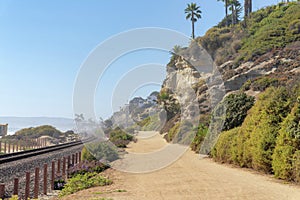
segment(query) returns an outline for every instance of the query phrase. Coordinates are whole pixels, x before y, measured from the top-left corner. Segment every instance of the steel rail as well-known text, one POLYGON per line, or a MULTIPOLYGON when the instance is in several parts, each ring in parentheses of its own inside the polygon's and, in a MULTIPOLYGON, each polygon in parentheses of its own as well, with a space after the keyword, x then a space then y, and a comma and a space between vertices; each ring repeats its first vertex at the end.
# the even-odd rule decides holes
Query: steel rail
POLYGON ((23 159, 40 155, 48 153, 55 151, 64 149, 75 146, 80 145, 81 145, 85 142, 81 141, 74 141, 76 142, 71 142, 57 145, 45 147, 42 148, 29 150, 18 152, 7 154, 0 155, 0 164, 2 164, 6 163, 23 159))

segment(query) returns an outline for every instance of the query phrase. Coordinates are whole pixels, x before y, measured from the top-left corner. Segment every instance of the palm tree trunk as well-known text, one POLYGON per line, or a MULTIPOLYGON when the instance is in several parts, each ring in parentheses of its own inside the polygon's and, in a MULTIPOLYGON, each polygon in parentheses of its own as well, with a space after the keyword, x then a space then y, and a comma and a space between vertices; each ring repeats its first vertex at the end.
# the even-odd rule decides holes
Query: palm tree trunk
POLYGON ((252 0, 249 0, 249 16, 250 14, 251 12, 252 14, 252 0))
POLYGON ((238 6, 236 5, 235 4, 233 8, 234 20, 234 24, 237 24, 238 22, 238 6))
POLYGON ((232 17, 232 25, 236 24, 234 22, 234 5, 231 5, 232 17))
POLYGON ((195 37, 195 32, 194 34, 195 30, 194 25, 195 22, 194 17, 194 13, 192 13, 192 19, 191 17, 192 23, 192 39, 196 38, 195 37))
POLYGON ((192 21, 192 38, 194 39, 195 38, 194 27, 194 21, 192 21))
POLYGON ((248 17, 249 8, 249 4, 248 0, 244 0, 244 14, 245 18, 248 17))
POLYGON ((225 0, 225 8, 226 22, 226 26, 228 26, 228 0, 225 0))

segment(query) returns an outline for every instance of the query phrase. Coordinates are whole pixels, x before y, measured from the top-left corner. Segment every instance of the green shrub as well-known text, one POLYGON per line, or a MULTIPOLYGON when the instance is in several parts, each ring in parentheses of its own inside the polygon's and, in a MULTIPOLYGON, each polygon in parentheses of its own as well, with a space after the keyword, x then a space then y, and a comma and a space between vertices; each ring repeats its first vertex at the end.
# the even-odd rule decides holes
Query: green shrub
POLYGON ((274 78, 266 77, 268 76, 264 76, 262 77, 261 77, 253 81, 252 85, 251 83, 251 88, 255 91, 263 91, 267 88, 271 86, 276 86, 274 87, 278 86, 278 79, 274 78))
POLYGON ((251 157, 247 157, 245 151, 247 151, 245 147, 245 142, 249 141, 251 128, 253 128, 253 124, 246 120, 243 124, 243 126, 234 128, 227 131, 223 131, 220 135, 217 141, 217 142, 213 148, 211 154, 215 161, 222 162, 232 163, 238 165, 242 167, 251 167, 252 160, 251 157))
POLYGON ((232 152, 236 151, 235 141, 238 136, 238 132, 239 128, 233 128, 235 129, 230 129, 232 130, 222 132, 219 137, 217 142, 212 150, 212 152, 211 154, 215 161, 223 162, 232 163, 234 160, 234 156, 232 155, 236 155, 232 152))
POLYGON ((243 85, 240 90, 243 91, 241 92, 247 91, 251 88, 252 80, 251 81, 250 79, 246 81, 243 85))
POLYGON ((290 104, 288 92, 285 88, 275 88, 271 87, 259 96, 259 101, 255 105, 253 111, 250 116, 249 120, 253 120, 254 125, 250 133, 250 138, 245 144, 245 152, 246 157, 250 157, 252 161, 251 165, 254 169, 261 170, 265 172, 272 172, 272 157, 273 151, 275 147, 276 141, 280 127, 279 125, 287 115, 290 109, 290 104))
POLYGON ((85 146, 84 146, 82 150, 81 156, 81 160, 86 161, 84 160, 89 161, 97 160, 90 152, 85 146))
POLYGON ((231 46, 232 52, 236 53, 241 49, 242 45, 242 44, 241 40, 236 40, 232 42, 231 46))
POLYGON ((232 53, 230 44, 232 41, 233 32, 227 27, 217 28, 219 27, 213 27, 206 32, 205 36, 202 37, 197 39, 199 44, 204 47, 211 56, 216 60, 218 60, 217 64, 221 64, 222 62, 226 61, 226 58, 232 53))
POLYGON ((295 151, 293 158, 293 180, 298 183, 300 183, 300 150, 296 150, 298 151, 295 151))
POLYGON ((10 199, 9 197, 9 200, 18 200, 19 199, 17 195, 13 195, 10 199))
POLYGON ((190 146, 192 150, 196 152, 197 153, 199 153, 201 146, 202 142, 203 142, 206 135, 208 131, 208 127, 207 126, 203 124, 199 124, 199 126, 197 128, 196 134, 190 146))
POLYGON ((265 9, 262 9, 256 12, 252 13, 251 17, 248 21, 248 32, 247 36, 242 39, 242 46, 239 57, 243 58, 244 61, 252 60, 256 57, 264 54, 272 49, 280 47, 285 47, 289 43, 295 41, 299 38, 299 33, 297 33, 297 28, 298 24, 295 20, 299 19, 300 4, 289 4, 288 6, 284 6, 280 7, 272 6, 265 9), (290 23, 291 21, 295 21, 294 23, 290 23), (293 31, 293 34, 288 33, 293 31))
POLYGON ((300 171, 299 166, 299 156, 294 153, 300 150, 300 106, 297 102, 296 104, 291 112, 284 121, 279 132, 279 136, 277 140, 275 150, 274 150, 272 166, 276 177, 287 180, 295 180, 299 181, 299 175, 300 171))
POLYGON ((148 117, 146 118, 141 121, 137 122, 138 125, 142 127, 143 127, 150 123, 151 120, 150 117, 148 117))
POLYGON ((245 167, 249 167, 269 173, 272 173, 272 157, 280 127, 279 125, 290 111, 290 95, 286 88, 278 88, 270 87, 258 97, 258 99, 254 105, 249 111, 247 116, 242 124, 239 128, 232 129, 221 134, 212 152, 214 158, 219 161, 233 163, 245 167))
POLYGON ((99 186, 103 186, 108 185, 112 183, 112 181, 108 179, 101 176, 94 172, 95 173, 86 173, 82 175, 83 174, 78 174, 68 180, 61 192, 59 194, 60 198, 61 197, 72 194, 78 191, 93 187, 99 186))
POLYGON ((292 20, 294 21, 290 22, 289 27, 289 31, 293 34, 300 34, 300 19, 295 19, 297 20, 292 20))
POLYGON ((175 124, 168 132, 165 136, 165 138, 168 142, 172 141, 175 136, 179 133, 180 129, 180 125, 181 123, 179 122, 175 124))
POLYGON ((243 122, 245 118, 247 115, 247 111, 253 106, 254 102, 254 97, 248 96, 244 93, 240 93, 236 94, 231 94, 225 97, 224 101, 221 103, 225 104, 226 110, 226 116, 224 124, 223 130, 229 130, 236 127, 240 126, 243 122))
POLYGON ((169 94, 166 92, 162 92, 160 93, 158 98, 162 100, 166 100, 169 99, 169 94))
POLYGON ((273 49, 282 48, 291 43, 300 39, 300 4, 295 3, 291 3, 283 6, 270 6, 251 13, 251 17, 240 23, 229 28, 225 27, 225 19, 219 25, 208 30, 204 36, 196 39, 199 44, 204 47, 218 65, 222 64, 229 60, 235 60, 235 66, 244 61, 254 61, 260 56, 268 52, 273 49))
POLYGON ((110 143, 108 142, 104 142, 98 141, 100 142, 95 141, 95 142, 86 143, 82 151, 82 160, 92 161, 97 160, 99 160, 111 162, 119 158, 118 151, 116 147, 110 143))
POLYGON ((160 129, 161 127, 161 122, 158 114, 156 114, 151 116, 150 116, 141 121, 137 123, 140 127, 141 125, 141 130, 146 131, 155 131, 160 129))
POLYGON ((127 144, 129 144, 132 140, 133 142, 134 137, 133 136, 128 134, 121 129, 121 128, 118 127, 116 128, 109 133, 109 140, 118 147, 120 147, 125 148, 127 144))

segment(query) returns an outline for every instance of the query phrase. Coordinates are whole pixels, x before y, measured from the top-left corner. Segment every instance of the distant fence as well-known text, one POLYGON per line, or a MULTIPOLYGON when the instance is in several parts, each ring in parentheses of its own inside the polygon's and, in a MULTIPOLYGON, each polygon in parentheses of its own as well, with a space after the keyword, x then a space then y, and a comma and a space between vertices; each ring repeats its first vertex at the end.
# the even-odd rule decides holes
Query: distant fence
POLYGON ((45 138, 39 138, 35 139, 29 139, 25 140, 11 141, 7 140, 3 141, 0 140, 0 153, 4 153, 4 154, 17 152, 26 150, 31 149, 35 149, 48 146, 47 145, 47 139, 45 138))

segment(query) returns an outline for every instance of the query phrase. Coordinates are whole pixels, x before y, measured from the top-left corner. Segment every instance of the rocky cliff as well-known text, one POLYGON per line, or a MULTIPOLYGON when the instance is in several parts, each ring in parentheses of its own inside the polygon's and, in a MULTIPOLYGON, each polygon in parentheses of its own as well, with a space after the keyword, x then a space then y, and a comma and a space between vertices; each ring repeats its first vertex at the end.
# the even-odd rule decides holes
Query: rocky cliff
POLYGON ((125 129, 132 126, 148 117, 153 115, 159 111, 160 107, 157 103, 157 98, 158 92, 153 92, 145 99, 141 97, 136 97, 129 101, 129 103, 123 106, 119 111, 115 112, 109 120, 111 121, 113 127, 118 127, 125 128, 125 129))
MULTIPOLYGON (((233 27, 215 27, 209 30, 205 36, 197 38, 190 43, 189 47, 176 47, 166 70, 167 74, 158 98, 159 103, 164 107, 167 113, 167 122, 161 132, 171 135, 166 137, 168 140, 172 140, 175 125, 192 118, 203 124, 210 125, 211 133, 213 128, 217 128, 220 133, 222 129, 215 127, 211 127, 211 122, 217 119, 209 116, 216 113, 216 106, 227 96, 232 93, 245 92, 247 95, 256 97, 260 93, 270 86, 288 86, 300 81, 300 7, 299 3, 290 3, 290 4, 271 6, 253 13, 252 18, 233 27), (272 29, 269 24, 273 25, 272 29)), ((217 125, 222 127, 222 120, 220 120, 217 125)), ((222 118, 221 112, 217 118, 222 118)), ((217 135, 212 137, 216 139, 217 135)))

